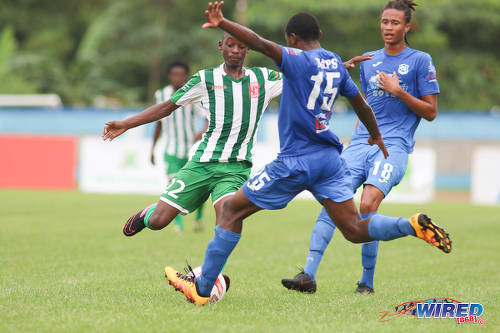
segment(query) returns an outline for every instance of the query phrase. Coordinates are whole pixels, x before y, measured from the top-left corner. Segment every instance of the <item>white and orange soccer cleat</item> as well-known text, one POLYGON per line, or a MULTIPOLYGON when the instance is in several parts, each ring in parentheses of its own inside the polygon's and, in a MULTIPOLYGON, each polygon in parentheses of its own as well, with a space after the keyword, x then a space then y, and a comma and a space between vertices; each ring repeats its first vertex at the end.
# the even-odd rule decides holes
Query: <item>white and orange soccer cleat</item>
POLYGON ((195 281, 193 276, 183 274, 177 271, 173 267, 165 266, 165 275, 171 285, 177 290, 183 293, 186 297, 188 301, 194 303, 198 305, 205 305, 210 300, 210 296, 206 297, 200 296, 197 291, 195 281))

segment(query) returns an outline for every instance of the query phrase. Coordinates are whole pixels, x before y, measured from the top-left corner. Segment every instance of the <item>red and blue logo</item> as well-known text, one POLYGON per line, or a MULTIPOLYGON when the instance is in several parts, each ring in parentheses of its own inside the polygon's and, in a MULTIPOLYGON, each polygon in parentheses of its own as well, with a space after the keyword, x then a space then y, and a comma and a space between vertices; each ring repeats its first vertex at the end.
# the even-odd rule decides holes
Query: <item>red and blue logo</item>
POLYGON ((476 323, 482 326, 485 322, 484 318, 480 318, 484 309, 481 303, 443 302, 423 302, 416 305, 416 313, 418 318, 451 318, 456 319, 457 326, 466 323, 476 323))
POLYGON ((484 311, 483 305, 479 303, 468 303, 462 302, 449 298, 433 298, 422 301, 411 301, 403 303, 394 307, 392 311, 382 312, 382 315, 379 319, 379 321, 388 321, 404 315, 416 317, 420 319, 442 318, 455 319, 458 326, 467 323, 474 323, 483 326, 486 324, 486 320, 481 316, 484 311))

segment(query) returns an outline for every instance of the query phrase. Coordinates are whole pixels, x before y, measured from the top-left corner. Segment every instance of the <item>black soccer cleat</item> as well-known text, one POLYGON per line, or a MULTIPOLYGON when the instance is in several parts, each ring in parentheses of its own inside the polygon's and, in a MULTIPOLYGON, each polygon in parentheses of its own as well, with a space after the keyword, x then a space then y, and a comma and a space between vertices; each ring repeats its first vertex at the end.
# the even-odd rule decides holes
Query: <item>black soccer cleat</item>
POLYGON ((370 287, 363 283, 358 282, 357 285, 358 285, 355 291, 355 293, 357 293, 367 295, 373 294, 375 293, 373 288, 370 287))
POLYGON ((145 228, 144 219, 144 214, 141 213, 144 211, 140 211, 134 215, 130 217, 124 226, 123 230, 123 234, 128 237, 132 236, 136 234, 145 228))
POLYGON ((287 288, 287 289, 296 290, 300 292, 307 293, 316 293, 316 282, 307 274, 303 271, 299 272, 294 278, 288 279, 282 279, 281 281, 283 286, 287 288))

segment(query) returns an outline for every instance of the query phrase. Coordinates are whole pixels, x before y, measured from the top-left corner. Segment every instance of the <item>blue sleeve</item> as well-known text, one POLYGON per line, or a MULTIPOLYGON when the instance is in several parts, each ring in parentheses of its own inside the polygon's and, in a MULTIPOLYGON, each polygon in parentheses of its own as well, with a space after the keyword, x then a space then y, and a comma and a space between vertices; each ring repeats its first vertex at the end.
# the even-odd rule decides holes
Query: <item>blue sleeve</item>
POLYGON ((342 61, 338 62, 342 65, 340 66, 342 74, 340 74, 344 76, 343 82, 340 88, 340 93, 342 96, 349 97, 347 98, 353 97, 360 93, 358 88, 350 76, 348 72, 344 67, 342 61))
POLYGON ((277 64, 277 66, 284 76, 290 79, 295 77, 295 73, 303 73, 305 70, 307 64, 303 56, 301 56, 302 50, 286 47, 280 45, 282 52, 282 60, 281 64, 277 64))
POLYGON ((365 95, 367 91, 367 84, 365 78, 364 69, 364 65, 362 62, 360 65, 360 84, 361 90, 365 95))
POLYGON ((418 64, 417 75, 417 90, 420 96, 426 95, 437 94, 440 92, 439 87, 436 76, 436 71, 431 57, 428 53, 423 53, 419 60, 418 64))

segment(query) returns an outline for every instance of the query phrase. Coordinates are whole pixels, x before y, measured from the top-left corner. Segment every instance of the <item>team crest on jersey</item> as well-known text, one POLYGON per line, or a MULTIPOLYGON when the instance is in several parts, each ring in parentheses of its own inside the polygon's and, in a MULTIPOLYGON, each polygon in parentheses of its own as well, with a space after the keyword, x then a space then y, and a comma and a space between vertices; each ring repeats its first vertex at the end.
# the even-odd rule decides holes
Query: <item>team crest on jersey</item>
POLYGON ((249 97, 252 98, 258 98, 260 95, 260 86, 258 82, 250 82, 249 85, 249 97))
POLYGON ((398 73, 402 75, 404 75, 408 73, 409 71, 409 65, 407 64, 400 64, 398 68, 398 73))

